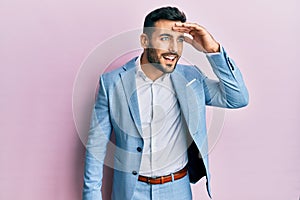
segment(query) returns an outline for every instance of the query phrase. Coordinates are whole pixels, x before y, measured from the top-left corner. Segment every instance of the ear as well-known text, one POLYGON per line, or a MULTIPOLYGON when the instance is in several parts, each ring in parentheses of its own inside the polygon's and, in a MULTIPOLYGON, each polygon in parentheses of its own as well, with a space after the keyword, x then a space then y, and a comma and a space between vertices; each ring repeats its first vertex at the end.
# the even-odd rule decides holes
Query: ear
POLYGON ((144 33, 140 36, 140 41, 141 45, 144 49, 147 48, 148 48, 149 44, 149 40, 148 36, 144 33))

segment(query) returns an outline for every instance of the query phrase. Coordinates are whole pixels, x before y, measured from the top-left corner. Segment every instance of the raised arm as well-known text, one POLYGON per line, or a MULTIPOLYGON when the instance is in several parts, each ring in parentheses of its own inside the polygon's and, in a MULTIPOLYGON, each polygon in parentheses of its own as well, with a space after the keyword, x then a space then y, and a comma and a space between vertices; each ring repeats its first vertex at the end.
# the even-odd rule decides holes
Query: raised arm
POLYGON ((172 30, 188 34, 190 36, 185 36, 185 41, 191 45, 197 50, 201 52, 205 53, 211 65, 214 72, 219 80, 213 80, 206 77, 203 80, 204 88, 205 90, 206 104, 214 106, 230 108, 237 108, 242 107, 248 104, 248 92, 246 88, 240 71, 233 61, 233 60, 229 58, 227 54, 223 48, 213 37, 205 28, 195 23, 182 23, 178 22, 180 23, 176 23, 172 30))

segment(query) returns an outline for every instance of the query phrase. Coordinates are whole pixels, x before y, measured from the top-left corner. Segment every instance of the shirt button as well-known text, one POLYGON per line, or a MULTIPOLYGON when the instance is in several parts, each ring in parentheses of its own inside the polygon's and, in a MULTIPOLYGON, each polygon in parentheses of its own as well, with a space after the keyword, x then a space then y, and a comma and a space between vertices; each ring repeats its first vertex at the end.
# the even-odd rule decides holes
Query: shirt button
POLYGON ((137 147, 137 151, 140 152, 142 151, 142 148, 141 147, 137 147))
POLYGON ((137 172, 136 171, 132 171, 133 176, 134 175, 137 175, 137 172))

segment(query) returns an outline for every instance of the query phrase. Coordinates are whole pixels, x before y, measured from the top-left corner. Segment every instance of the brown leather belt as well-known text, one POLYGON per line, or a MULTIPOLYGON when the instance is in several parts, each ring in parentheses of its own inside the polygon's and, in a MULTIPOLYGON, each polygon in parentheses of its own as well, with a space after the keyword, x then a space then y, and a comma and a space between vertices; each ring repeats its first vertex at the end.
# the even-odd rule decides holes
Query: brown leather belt
POLYGON ((176 180, 180 179, 187 175, 187 167, 185 167, 182 169, 181 170, 169 175, 157 177, 148 177, 140 175, 139 174, 138 180, 144 182, 151 184, 162 184, 173 181, 172 180, 172 174, 174 178, 174 180, 176 180))

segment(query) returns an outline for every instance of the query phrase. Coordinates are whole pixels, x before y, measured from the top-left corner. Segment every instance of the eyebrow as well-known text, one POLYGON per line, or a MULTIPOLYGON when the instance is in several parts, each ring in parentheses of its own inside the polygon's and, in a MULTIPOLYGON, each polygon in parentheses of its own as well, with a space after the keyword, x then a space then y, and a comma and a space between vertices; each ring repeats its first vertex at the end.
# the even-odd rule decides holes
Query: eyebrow
MULTIPOLYGON (((175 37, 172 35, 167 33, 163 33, 158 36, 162 37, 165 36, 171 37, 175 37)), ((177 37, 179 38, 184 38, 184 35, 180 35, 180 36, 177 37)))
POLYGON ((164 33, 159 35, 161 38, 161 36, 165 36, 174 37, 170 34, 164 33))

